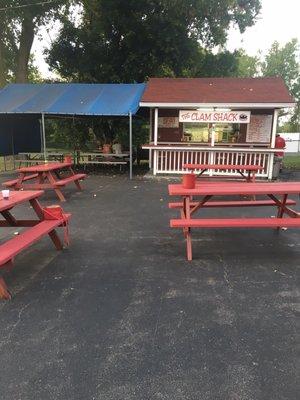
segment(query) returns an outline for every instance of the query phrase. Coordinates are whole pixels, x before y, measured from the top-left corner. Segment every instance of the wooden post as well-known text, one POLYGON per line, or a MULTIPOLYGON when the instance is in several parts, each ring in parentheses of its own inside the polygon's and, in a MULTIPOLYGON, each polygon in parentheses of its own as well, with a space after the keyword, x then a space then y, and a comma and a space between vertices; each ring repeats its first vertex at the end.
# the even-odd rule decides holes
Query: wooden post
MULTIPOLYGON (((215 145, 215 128, 214 124, 211 124, 211 127, 209 129, 211 137, 211 144, 210 142, 211 147, 214 147, 215 145)), ((209 157, 209 162, 210 164, 214 164, 215 162, 215 152, 211 151, 210 150, 209 157)), ((214 175, 214 171, 210 169, 208 172, 209 172, 209 176, 213 176, 214 175)))
MULTIPOLYGON (((272 129, 271 138, 271 148, 275 149, 275 145, 277 126, 279 110, 277 109, 275 109, 273 115, 272 129)), ((268 160, 268 179, 270 180, 272 179, 273 169, 274 157, 274 153, 270 153, 268 160)))
MULTIPOLYGON (((154 144, 156 147, 158 140, 158 108, 155 108, 154 117, 154 144)), ((157 171, 157 151, 158 150, 154 149, 154 161, 153 170, 153 174, 156 175, 157 171)))
MULTIPOLYGON (((149 130, 149 144, 151 144, 152 140, 153 123, 153 110, 154 109, 150 108, 150 114, 149 119, 150 117, 149 130)), ((150 148, 149 150, 149 167, 151 170, 152 166, 152 152, 150 148)))

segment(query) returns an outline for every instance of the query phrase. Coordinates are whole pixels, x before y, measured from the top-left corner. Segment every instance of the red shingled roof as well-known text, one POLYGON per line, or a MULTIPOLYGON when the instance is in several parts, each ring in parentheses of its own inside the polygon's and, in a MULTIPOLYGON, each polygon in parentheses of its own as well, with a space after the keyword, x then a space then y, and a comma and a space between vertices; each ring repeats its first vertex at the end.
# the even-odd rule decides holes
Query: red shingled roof
POLYGON ((289 93, 284 81, 279 77, 253 78, 231 78, 228 77, 224 78, 151 78, 148 82, 146 89, 141 100, 142 103, 217 103, 231 104, 234 103, 295 103, 294 99, 289 93))

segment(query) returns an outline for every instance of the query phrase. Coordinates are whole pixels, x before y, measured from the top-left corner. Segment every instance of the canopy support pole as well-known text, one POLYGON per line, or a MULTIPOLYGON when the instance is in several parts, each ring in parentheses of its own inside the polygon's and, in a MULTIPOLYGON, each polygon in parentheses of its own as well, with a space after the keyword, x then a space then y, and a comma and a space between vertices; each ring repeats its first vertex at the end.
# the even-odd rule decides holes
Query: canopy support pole
POLYGON ((43 112, 42 114, 42 131, 43 145, 44 161, 47 162, 47 158, 46 143, 45 126, 45 117, 43 112))
POLYGON ((130 111, 129 116, 129 142, 130 160, 130 171, 129 175, 130 181, 132 178, 133 157, 132 150, 132 114, 130 111))

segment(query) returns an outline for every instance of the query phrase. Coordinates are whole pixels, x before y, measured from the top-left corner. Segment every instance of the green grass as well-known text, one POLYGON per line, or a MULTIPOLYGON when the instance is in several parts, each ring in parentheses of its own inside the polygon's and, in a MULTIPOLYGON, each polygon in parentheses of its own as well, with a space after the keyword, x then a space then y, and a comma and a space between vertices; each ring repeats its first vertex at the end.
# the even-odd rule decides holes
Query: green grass
POLYGON ((4 163, 4 157, 1 157, 0 155, 0 172, 6 171, 10 171, 14 170, 14 165, 12 157, 7 157, 6 159, 6 163, 4 163))
POLYGON ((288 169, 295 170, 300 170, 300 154, 298 155, 285 155, 283 162, 284 167, 288 169))

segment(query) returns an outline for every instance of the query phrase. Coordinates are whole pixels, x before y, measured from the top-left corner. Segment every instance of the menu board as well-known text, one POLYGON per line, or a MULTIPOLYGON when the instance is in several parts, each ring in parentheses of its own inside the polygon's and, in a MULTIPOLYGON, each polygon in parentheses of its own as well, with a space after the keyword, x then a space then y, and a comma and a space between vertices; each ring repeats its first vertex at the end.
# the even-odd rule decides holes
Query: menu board
POLYGON ((250 120, 247 131, 246 142, 259 143, 263 143, 270 142, 271 135, 272 129, 272 119, 273 119, 272 115, 253 115, 252 113, 250 120))
POLYGON ((179 118, 177 117, 159 117, 158 120, 158 127, 161 128, 178 128, 179 126, 179 118))

